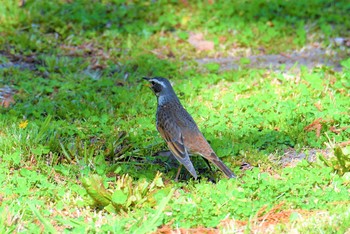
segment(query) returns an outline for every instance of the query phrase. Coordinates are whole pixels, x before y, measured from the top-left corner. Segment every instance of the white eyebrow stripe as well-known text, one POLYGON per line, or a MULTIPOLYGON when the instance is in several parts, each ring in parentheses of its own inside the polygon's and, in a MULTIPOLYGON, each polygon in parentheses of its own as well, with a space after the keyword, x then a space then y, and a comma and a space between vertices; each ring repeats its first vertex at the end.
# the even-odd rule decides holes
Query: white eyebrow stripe
POLYGON ((166 84, 164 82, 154 79, 149 80, 152 81, 158 84, 159 84, 165 88, 166 88, 166 84))

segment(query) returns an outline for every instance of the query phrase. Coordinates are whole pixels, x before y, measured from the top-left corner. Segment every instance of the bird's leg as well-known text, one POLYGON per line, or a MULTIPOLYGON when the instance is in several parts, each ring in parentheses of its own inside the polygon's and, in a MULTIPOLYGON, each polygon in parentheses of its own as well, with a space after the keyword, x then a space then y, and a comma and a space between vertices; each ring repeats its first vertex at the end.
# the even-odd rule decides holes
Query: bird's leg
POLYGON ((216 183, 215 174, 212 169, 211 164, 210 166, 210 161, 207 159, 203 157, 202 157, 208 166, 209 168, 210 177, 208 177, 209 181, 213 183, 216 183))
POLYGON ((182 168, 182 164, 180 164, 180 167, 179 165, 178 170, 175 178, 175 182, 178 182, 178 178, 180 174, 182 168))
POLYGON ((209 160, 203 157, 202 157, 208 166, 210 171, 212 171, 211 164, 210 166, 209 160))

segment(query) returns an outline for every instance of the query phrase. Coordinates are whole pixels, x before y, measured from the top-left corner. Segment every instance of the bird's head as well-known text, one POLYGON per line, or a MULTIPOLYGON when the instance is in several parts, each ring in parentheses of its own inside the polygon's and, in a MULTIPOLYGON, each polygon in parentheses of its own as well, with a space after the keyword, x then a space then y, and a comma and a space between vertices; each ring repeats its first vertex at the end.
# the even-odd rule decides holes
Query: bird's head
POLYGON ((145 77, 142 78, 150 83, 150 87, 154 93, 157 97, 170 95, 174 94, 174 92, 172 87, 170 83, 166 78, 158 77, 151 78, 145 77))

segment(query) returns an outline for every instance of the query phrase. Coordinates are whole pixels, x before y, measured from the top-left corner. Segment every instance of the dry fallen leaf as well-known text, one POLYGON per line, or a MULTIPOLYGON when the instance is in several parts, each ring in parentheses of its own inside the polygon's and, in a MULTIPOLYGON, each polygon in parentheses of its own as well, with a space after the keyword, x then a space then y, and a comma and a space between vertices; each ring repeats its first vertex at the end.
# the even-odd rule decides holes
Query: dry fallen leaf
POLYGON ((308 131, 312 131, 315 130, 316 132, 317 139, 318 138, 320 137, 320 133, 322 128, 322 123, 326 121, 321 118, 319 118, 315 120, 310 124, 305 127, 304 130, 310 132, 308 131))
POLYGON ((338 144, 340 147, 345 147, 349 145, 350 145, 350 140, 347 141, 343 142, 342 142, 338 144))
POLYGON ((349 126, 341 127, 342 128, 337 128, 334 126, 330 126, 329 130, 334 133, 338 134, 342 132, 343 131, 344 131, 349 128, 349 126))
POLYGON ((209 51, 214 50, 214 42, 210 41, 204 40, 203 34, 201 33, 190 33, 190 35, 188 39, 188 41, 191 45, 195 47, 197 51, 209 51))
POLYGON ((13 96, 15 91, 8 86, 3 86, 5 87, 0 88, 0 107, 3 107, 8 108, 10 105, 15 103, 13 96))
POLYGON ((314 106, 320 111, 324 110, 323 109, 322 105, 319 100, 317 103, 314 103, 314 106))

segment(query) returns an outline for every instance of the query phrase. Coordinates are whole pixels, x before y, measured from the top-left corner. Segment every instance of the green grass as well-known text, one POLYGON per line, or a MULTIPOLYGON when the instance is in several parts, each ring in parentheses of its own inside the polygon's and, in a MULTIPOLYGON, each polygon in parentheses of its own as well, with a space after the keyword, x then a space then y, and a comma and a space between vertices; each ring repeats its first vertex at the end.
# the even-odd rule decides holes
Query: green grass
POLYGON ((282 64, 280 71, 244 67, 249 61, 242 57, 239 70, 220 72, 220 65, 214 63, 202 67, 195 63, 194 58, 236 55, 249 49, 254 53, 263 48, 267 54, 286 53, 316 42, 326 48, 334 37, 348 37, 350 25, 346 17, 349 7, 346 1, 337 2, 314 0, 308 3, 281 1, 216 2, 211 4, 200 1, 187 4, 180 2, 94 1, 52 1, 28 1, 20 8, 17 1, 3 1, 0 7, 0 63, 23 62, 31 64, 35 69, 23 69, 20 65, 0 67, 0 88, 6 84, 15 90, 14 103, 8 108, 0 107, 0 232, 78 232, 149 233, 162 226, 170 228, 217 228, 223 232, 232 232, 243 229, 248 232, 261 231, 264 223, 273 223, 275 232, 308 232, 313 233, 335 231, 341 233, 349 230, 349 164, 350 150, 347 142, 350 137, 349 102, 350 72, 349 59, 341 61, 343 71, 337 72, 328 67, 320 67, 309 70, 302 66, 299 72, 285 71, 282 64), (155 128, 156 98, 141 80, 141 76, 162 76, 170 78, 181 101, 196 121, 218 155, 239 177, 234 180, 224 180, 219 172, 209 174, 204 162, 197 157, 192 158, 202 177, 201 181, 194 181, 183 171, 181 183, 174 183, 176 169, 166 157, 154 156, 157 152, 167 148, 155 128), (295 166, 282 167, 280 161, 288 148, 302 153, 314 149, 327 151, 327 156, 318 155, 313 163, 303 160, 295 166), (206 40, 214 41, 215 51, 198 51, 186 41, 191 32, 202 32, 206 40), (243 162, 249 163, 254 169, 244 171, 239 168, 243 162), (206 179, 213 176, 219 181, 214 184, 206 179), (280 217, 281 222, 273 222, 268 217, 280 217), (282 219, 284 212, 292 215, 286 219, 282 219))

